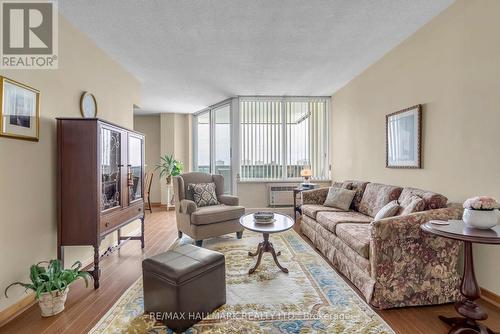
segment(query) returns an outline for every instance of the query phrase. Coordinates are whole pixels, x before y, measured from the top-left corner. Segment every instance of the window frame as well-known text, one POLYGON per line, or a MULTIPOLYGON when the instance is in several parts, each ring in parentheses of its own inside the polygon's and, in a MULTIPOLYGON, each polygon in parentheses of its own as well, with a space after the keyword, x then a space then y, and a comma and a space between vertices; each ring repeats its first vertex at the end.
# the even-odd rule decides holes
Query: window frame
POLYGON ((237 179, 237 183, 268 183, 291 182, 299 182, 304 179, 301 177, 290 178, 286 177, 288 165, 287 161, 288 157, 287 154, 288 148, 287 143, 286 102, 307 102, 320 101, 325 103, 325 111, 324 128, 326 136, 325 140, 324 165, 325 175, 322 177, 315 177, 310 181, 329 181, 331 178, 330 151, 330 120, 331 100, 331 96, 238 96, 238 106, 237 110, 238 118, 237 128, 241 133, 241 125, 239 121, 240 113, 240 103, 243 101, 252 101, 279 102, 281 105, 281 119, 283 120, 281 126, 281 135, 283 146, 280 147, 281 153, 281 158, 283 162, 282 169, 282 178, 249 178, 241 179, 241 158, 242 138, 238 134, 238 144, 237 148, 238 152, 237 179))
MULTIPOLYGON (((213 111, 225 105, 230 105, 231 141, 230 162, 231 160, 231 194, 237 193, 237 187, 238 183, 263 183, 300 182, 304 179, 300 177, 292 178, 287 178, 287 146, 280 148, 283 162, 282 171, 283 178, 263 178, 241 179, 240 175, 241 171, 241 153, 242 143, 240 117, 240 102, 245 100, 258 101, 275 101, 281 103, 281 118, 285 120, 286 111, 285 102, 298 102, 321 101, 325 103, 324 129, 325 135, 324 169, 326 174, 322 177, 314 177, 311 181, 329 181, 331 177, 330 152, 330 136, 331 100, 331 96, 252 96, 242 95, 224 100, 207 108, 201 110, 193 114, 192 131, 192 147, 193 167, 197 167, 197 146, 198 142, 197 127, 197 122, 194 118, 205 113, 209 113, 210 131, 210 171, 215 171, 215 147, 214 143, 215 137, 214 127, 215 125, 213 111)), ((282 131, 282 142, 286 146, 286 121, 281 123, 282 131)))
POLYGON ((230 108, 229 115, 230 119, 229 121, 231 130, 230 151, 230 162, 231 166, 230 179, 226 181, 230 182, 230 189, 229 194, 234 194, 236 190, 234 180, 236 166, 234 163, 234 123, 234 104, 233 102, 234 98, 229 98, 197 112, 193 114, 192 131, 192 145, 193 149, 192 153, 193 165, 193 170, 198 169, 198 126, 197 117, 208 113, 209 117, 209 129, 210 133, 209 136, 210 140, 209 147, 209 173, 215 173, 215 155, 216 151, 215 142, 215 118, 214 111, 223 107, 227 106, 230 108))

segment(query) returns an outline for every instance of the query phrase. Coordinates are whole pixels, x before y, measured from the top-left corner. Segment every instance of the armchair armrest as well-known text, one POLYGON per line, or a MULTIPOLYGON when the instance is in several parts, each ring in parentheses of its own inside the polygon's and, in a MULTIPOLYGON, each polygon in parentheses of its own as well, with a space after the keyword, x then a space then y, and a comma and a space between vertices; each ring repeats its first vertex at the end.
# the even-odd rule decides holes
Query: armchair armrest
POLYGON ((180 213, 187 214, 191 214, 197 210, 197 206, 194 201, 189 200, 185 199, 182 199, 180 202, 180 213))
POLYGON ((235 206, 239 205, 239 197, 230 195, 220 195, 219 197, 218 195, 218 200, 223 204, 230 206, 235 206))
POLYGON ((315 204, 322 205, 325 201, 328 194, 329 188, 327 187, 325 188, 321 188, 309 190, 306 190, 301 192, 302 198, 302 204, 315 204))
POLYGON ((458 271, 459 250, 462 243, 457 241, 428 234, 420 229, 420 225, 432 220, 443 220, 460 219, 463 209, 458 206, 450 206, 446 208, 425 211, 402 216, 391 217, 372 222, 369 260, 374 287, 371 304, 380 308, 385 308, 446 303, 456 301, 459 296, 459 288, 460 279, 458 271))

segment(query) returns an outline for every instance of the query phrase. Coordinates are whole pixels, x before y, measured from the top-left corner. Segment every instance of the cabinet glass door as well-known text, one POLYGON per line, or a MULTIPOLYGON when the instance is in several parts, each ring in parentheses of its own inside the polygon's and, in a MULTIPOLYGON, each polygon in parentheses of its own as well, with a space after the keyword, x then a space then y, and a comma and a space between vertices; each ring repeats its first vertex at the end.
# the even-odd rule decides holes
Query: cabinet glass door
POLYGON ((129 203, 139 199, 143 198, 143 172, 142 168, 143 148, 143 138, 132 135, 129 135, 128 140, 128 175, 129 197, 129 203))
POLYGON ((101 189, 101 209, 102 211, 121 206, 120 200, 121 192, 121 132, 105 127, 101 127, 101 180, 102 184, 101 189))

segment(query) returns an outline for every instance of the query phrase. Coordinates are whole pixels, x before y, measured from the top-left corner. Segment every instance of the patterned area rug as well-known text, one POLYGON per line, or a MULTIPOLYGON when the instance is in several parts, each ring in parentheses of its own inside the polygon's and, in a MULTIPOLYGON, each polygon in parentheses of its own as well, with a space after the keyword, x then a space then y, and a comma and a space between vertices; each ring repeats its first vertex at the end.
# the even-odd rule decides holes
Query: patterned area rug
MULTIPOLYGON (((224 253, 226 259, 227 303, 185 333, 354 333, 395 333, 343 280, 295 231, 291 230, 283 233, 271 235, 270 239, 276 249, 281 251, 280 263, 289 269, 289 274, 283 273, 276 267, 270 254, 265 252, 260 266, 254 274, 248 276, 248 269, 253 266, 255 259, 248 256, 248 250, 254 251, 263 236, 245 230, 243 239, 239 240, 230 235, 205 241, 204 247, 224 253)), ((166 327, 143 314, 142 277, 129 288, 110 310, 89 333, 148 333, 152 334, 171 333, 166 327)), ((173 247, 191 241, 186 237, 174 243, 173 247)))

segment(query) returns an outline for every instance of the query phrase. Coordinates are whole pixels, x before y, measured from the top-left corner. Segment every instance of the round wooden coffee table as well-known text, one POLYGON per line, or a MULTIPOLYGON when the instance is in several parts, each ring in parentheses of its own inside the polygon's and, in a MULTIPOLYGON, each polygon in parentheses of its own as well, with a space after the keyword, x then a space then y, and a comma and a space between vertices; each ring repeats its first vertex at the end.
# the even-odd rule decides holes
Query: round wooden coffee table
POLYGON ((464 317, 457 317, 451 318, 440 316, 440 319, 452 327, 449 333, 482 333, 480 334, 494 333, 493 331, 477 321, 484 320, 488 317, 485 311, 473 301, 480 297, 480 288, 476 280, 473 263, 472 247, 472 243, 491 244, 500 244, 500 224, 491 229, 476 229, 467 227, 462 220, 450 220, 448 225, 439 225, 435 224, 431 221, 421 225, 421 229, 426 232, 443 237, 458 240, 464 242, 464 270, 461 287, 461 293, 464 298, 455 303, 455 310, 464 317))
POLYGON ((246 229, 263 234, 263 241, 259 243, 259 244, 255 253, 249 252, 248 255, 253 257, 257 255, 257 261, 254 267, 249 270, 249 274, 253 274, 260 264, 262 256, 264 252, 269 252, 271 253, 276 264, 283 272, 288 273, 288 269, 283 267, 279 262, 277 257, 281 255, 281 252, 276 252, 272 244, 269 240, 270 234, 282 232, 290 229, 295 224, 292 218, 286 215, 275 213, 274 216, 275 222, 268 224, 256 223, 253 218, 253 214, 246 214, 240 218, 240 224, 246 229))

